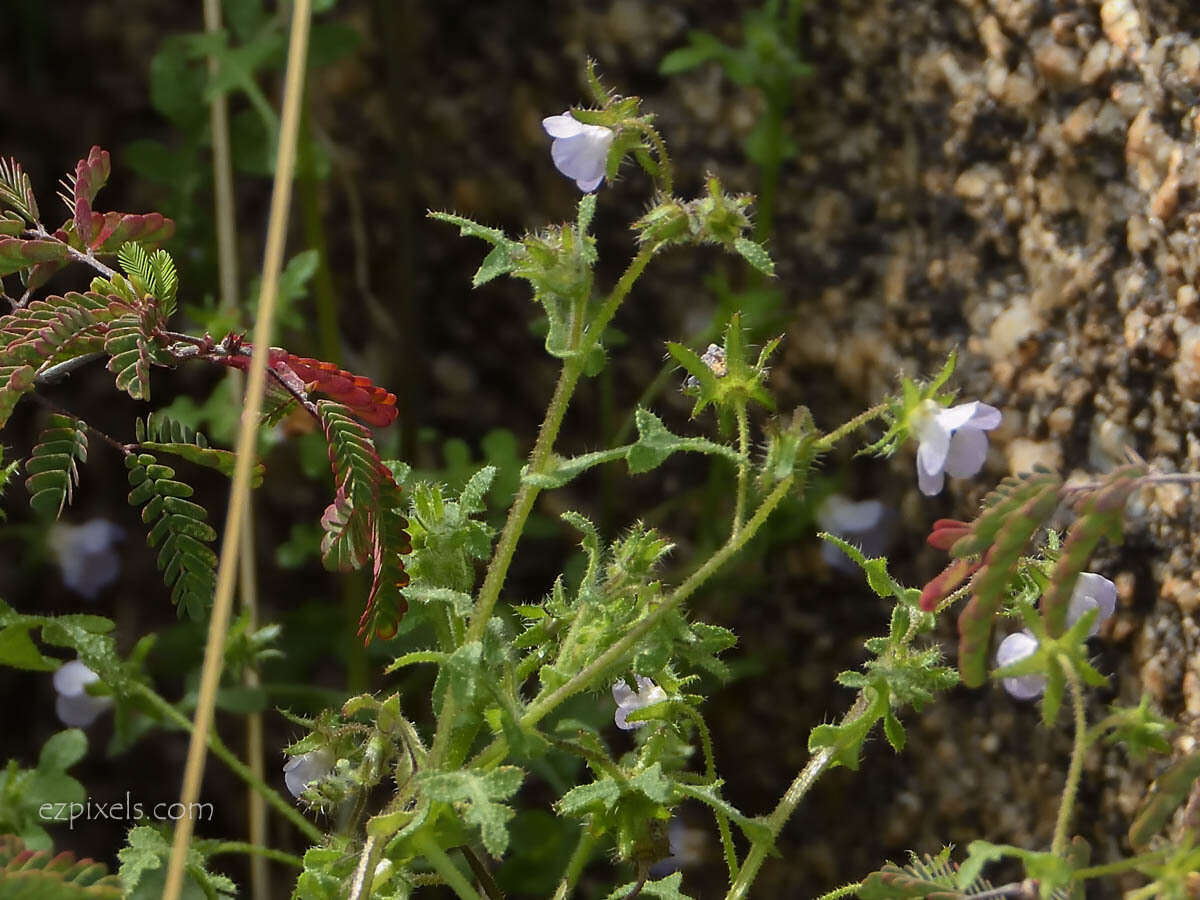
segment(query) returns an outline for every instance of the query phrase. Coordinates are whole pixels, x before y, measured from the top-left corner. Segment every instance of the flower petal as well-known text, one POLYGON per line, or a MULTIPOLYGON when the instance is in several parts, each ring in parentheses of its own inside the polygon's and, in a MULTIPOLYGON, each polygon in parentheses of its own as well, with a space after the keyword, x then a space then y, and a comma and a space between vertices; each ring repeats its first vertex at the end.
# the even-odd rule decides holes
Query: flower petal
POLYGON ((944 485, 944 473, 940 470, 933 472, 926 472, 922 467, 919 455, 917 465, 919 489, 927 496, 933 496, 939 494, 944 485))
POLYGON ((978 408, 981 404, 976 400, 939 410, 936 415, 937 423, 949 433, 969 422, 976 413, 978 408))
POLYGON ((622 679, 613 684, 612 689, 612 693, 614 700, 619 707, 626 707, 635 702, 636 696, 635 692, 630 688, 626 680, 622 679))
POLYGON ((962 478, 974 476, 982 467, 987 457, 988 440, 985 433, 972 427, 964 427, 954 432, 949 442, 949 446, 944 465, 945 472, 953 477, 962 478))
POLYGON ((57 670, 53 677, 53 684, 57 693, 63 696, 74 697, 85 695, 85 686, 99 680, 99 676, 79 660, 73 660, 66 663, 57 670))
POLYGON ((603 173, 592 178, 588 179, 576 178, 576 186, 584 193, 588 193, 596 189, 603 180, 604 176, 603 173))
POLYGON ((569 110, 560 115, 543 118, 542 125, 547 134, 554 138, 570 138, 582 133, 584 125, 573 118, 569 110))
MULTIPOLYGON (((1028 630, 1008 635, 1001 643, 997 649, 995 661, 998 668, 1010 665, 1033 654, 1039 645, 1036 639, 1028 630)), ((1044 676, 1037 675, 1006 677, 1002 681, 1004 689, 1016 699, 1025 700, 1034 699, 1044 692, 1046 681, 1044 676)))
POLYGON ((977 402, 973 413, 967 424, 974 428, 986 431, 996 428, 1002 420, 1002 414, 1000 410, 988 404, 977 402))
POLYGON ((614 716, 614 722, 619 729, 627 731, 636 729, 641 727, 646 723, 640 722, 628 723, 627 718, 628 714, 636 709, 635 707, 618 706, 614 716))
POLYGON ((110 697, 93 697, 84 693, 76 695, 70 695, 60 694, 56 697, 55 706, 56 715, 61 722, 69 727, 87 728, 113 703, 110 697))
POLYGON ((1084 572, 1079 575, 1072 593, 1068 614, 1068 622, 1072 623, 1080 617, 1072 615, 1078 600, 1088 599, 1099 611, 1092 635, 1098 632, 1100 625, 1114 614, 1117 602, 1117 589, 1112 581, 1096 573, 1084 572))

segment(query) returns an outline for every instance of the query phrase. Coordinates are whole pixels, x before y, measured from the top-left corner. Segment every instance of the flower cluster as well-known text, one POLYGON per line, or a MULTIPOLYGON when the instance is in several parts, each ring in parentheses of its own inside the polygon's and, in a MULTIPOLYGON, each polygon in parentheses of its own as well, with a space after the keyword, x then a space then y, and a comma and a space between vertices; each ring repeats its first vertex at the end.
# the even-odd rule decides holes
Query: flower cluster
MULTIPOLYGON (((1089 632, 1089 637, 1095 636, 1099 631, 1101 624, 1112 616, 1116 609, 1117 593, 1115 584, 1103 576, 1093 573, 1084 572, 1079 575, 1069 602, 1067 617, 1068 627, 1076 622, 1087 612, 1094 609, 1099 612, 1089 632)), ((998 668, 1011 665, 1033 654, 1038 649, 1038 640, 1028 629, 1006 636, 997 649, 995 659, 998 668)), ((1046 688, 1046 678, 1041 675, 1027 675, 1003 678, 1002 683, 1006 691, 1016 699, 1026 700, 1038 698, 1046 688)))

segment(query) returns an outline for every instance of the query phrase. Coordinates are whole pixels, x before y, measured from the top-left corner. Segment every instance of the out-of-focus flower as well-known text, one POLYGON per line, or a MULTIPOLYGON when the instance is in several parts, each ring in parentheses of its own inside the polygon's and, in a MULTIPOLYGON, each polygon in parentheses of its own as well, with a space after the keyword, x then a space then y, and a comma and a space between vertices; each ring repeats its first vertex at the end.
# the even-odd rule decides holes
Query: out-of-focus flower
POLYGON ((86 692, 86 686, 99 680, 99 676, 78 659, 66 663, 54 673, 53 682, 57 695, 55 705, 56 714, 62 723, 70 727, 87 728, 104 712, 112 706, 113 700, 107 696, 94 696, 86 692))
POLYGON ((550 152, 555 166, 561 173, 574 180, 581 191, 588 192, 596 189, 604 178, 608 154, 615 136, 614 130, 605 127, 580 123, 567 111, 560 115, 546 117, 542 121, 543 128, 553 139, 550 152))
POLYGON ((332 770, 334 763, 333 755, 327 749, 319 749, 292 757, 284 764, 283 771, 287 789, 294 797, 299 798, 308 785, 327 777, 332 770))
POLYGON ((48 543, 61 569, 63 582, 69 588, 89 600, 95 599, 101 590, 116 579, 120 570, 120 558, 112 546, 124 537, 124 530, 106 519, 96 518, 77 526, 61 523, 54 526, 49 534, 48 543))
POLYGON ((687 867, 698 865, 704 861, 707 854, 707 835, 703 830, 688 826, 679 814, 671 816, 667 829, 668 844, 670 853, 668 857, 652 864, 649 870, 651 878, 661 878, 687 867))
POLYGON ((999 426, 1002 414, 995 407, 976 401, 941 409, 933 400, 926 400, 914 416, 912 427, 918 439, 917 468, 920 491, 927 495, 935 495, 941 491, 946 473, 954 477, 971 477, 981 469, 986 458, 988 443, 986 432, 999 426))
MULTIPOLYGON (((1087 637, 1096 636, 1101 624, 1113 615, 1116 607, 1117 593, 1115 585, 1112 581, 1098 574, 1085 572, 1079 575, 1069 601, 1067 617, 1067 628, 1072 625, 1091 609, 1099 611, 1087 637)), ((1026 629, 1006 637, 998 646, 995 659, 996 666, 1001 667, 1013 664, 1033 654, 1038 649, 1038 642, 1035 636, 1026 629)), ((1028 675, 1003 678, 1002 682, 1004 689, 1014 698, 1022 700, 1034 699, 1042 694, 1047 683, 1043 675, 1028 675)))
POLYGON ((631 713, 667 699, 666 692, 649 678, 635 675, 637 691, 632 690, 625 679, 613 683, 612 692, 617 708, 614 717, 616 726, 623 730, 632 730, 644 726, 646 722, 628 722, 627 717, 631 713))
MULTIPOLYGON (((816 509, 816 520, 821 529, 859 547, 865 556, 869 558, 880 556, 885 552, 890 541, 886 507, 878 500, 855 502, 839 494, 832 494, 816 509)), ((820 553, 828 565, 846 573, 856 573, 858 568, 841 549, 828 542, 824 542, 820 553)))

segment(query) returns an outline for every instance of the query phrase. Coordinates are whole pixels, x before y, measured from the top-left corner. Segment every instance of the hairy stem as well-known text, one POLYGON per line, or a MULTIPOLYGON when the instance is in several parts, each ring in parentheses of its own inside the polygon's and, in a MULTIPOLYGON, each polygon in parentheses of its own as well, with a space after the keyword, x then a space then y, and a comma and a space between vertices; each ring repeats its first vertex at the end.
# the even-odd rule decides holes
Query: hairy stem
MULTIPOLYGON (((264 396, 268 352, 285 241, 311 14, 311 0, 297 0, 293 3, 280 134, 261 283, 262 287, 254 333, 254 349, 236 449, 237 455, 196 709, 179 802, 190 810, 199 796, 232 604, 235 577, 255 455, 258 425, 264 396)), ((176 824, 163 896, 164 900, 179 900, 195 820, 189 816, 181 818, 176 824)))
POLYGON ((746 504, 747 486, 750 465, 749 452, 749 430, 746 404, 742 402, 737 405, 735 412, 737 424, 738 440, 737 483, 735 505, 732 524, 731 536, 736 538, 742 526, 746 504))
POLYGON ((436 842, 423 828, 415 833, 413 840, 414 846, 453 890, 461 900, 481 900, 480 896, 465 876, 436 842))
POLYGON ((1057 818, 1050 852, 1062 858, 1067 850, 1070 822, 1081 779, 1083 762, 1087 747, 1087 724, 1083 690, 1077 673, 1066 655, 1060 655, 1059 661, 1064 671, 1071 692, 1075 733, 1071 757, 1057 818))
POLYGON ((222 841, 207 848, 208 855, 215 855, 233 853, 239 853, 249 855, 253 858, 279 862, 300 869, 304 868, 303 860, 299 857, 289 853, 249 842, 231 841, 222 841))
MULTIPOLYGON (((837 748, 826 746, 817 751, 798 774, 766 821, 773 839, 777 835, 803 798, 834 760, 837 748)), ((754 842, 734 882, 726 896, 726 900, 735 900, 746 897, 759 869, 771 848, 766 843, 754 842)), ((843 724, 853 721, 865 712, 869 705, 866 694, 860 691, 854 704, 841 720, 843 724)))
POLYGON ((701 586, 754 536, 791 488, 794 478, 790 475, 777 484, 743 529, 729 540, 686 580, 591 663, 550 694, 533 700, 520 721, 522 726, 532 726, 572 695, 588 688, 593 680, 614 665, 648 632, 701 586))
POLYGON ((863 882, 855 882, 857 883, 848 884, 840 887, 821 895, 817 900, 837 900, 842 897, 852 895, 862 888, 863 882))
POLYGON ((551 900, 568 900, 583 870, 590 858, 597 839, 585 825, 581 830, 579 839, 573 852, 569 859, 563 876, 551 900))
MULTIPOLYGON (((582 331, 572 354, 565 362, 530 456, 527 472, 540 475, 547 469, 558 432, 577 383, 582 374, 589 352, 596 343, 637 280, 657 251, 658 245, 643 247, 629 265, 586 329, 582 331)), ((481 640, 497 601, 517 546, 540 490, 528 480, 523 480, 511 507, 485 576, 464 642, 469 643, 481 640)), ((440 713, 431 752, 431 766, 436 767, 443 762, 448 748, 456 712, 453 692, 448 692, 440 713)))
POLYGON ((890 406, 886 403, 880 403, 858 415, 816 441, 814 446, 818 452, 829 449, 839 441, 859 428, 882 415, 890 406))

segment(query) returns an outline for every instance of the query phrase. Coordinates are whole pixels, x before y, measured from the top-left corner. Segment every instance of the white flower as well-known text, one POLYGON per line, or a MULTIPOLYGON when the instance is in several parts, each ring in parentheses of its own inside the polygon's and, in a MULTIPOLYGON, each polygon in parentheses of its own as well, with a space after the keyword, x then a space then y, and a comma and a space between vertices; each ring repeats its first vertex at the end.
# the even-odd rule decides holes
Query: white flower
MULTIPOLYGON (((1091 609, 1098 609, 1098 614, 1089 631, 1088 637, 1096 636, 1101 624, 1113 615, 1116 607, 1117 593, 1115 585, 1112 581, 1098 574, 1085 572, 1079 575, 1069 602, 1067 616, 1067 628, 1072 625, 1091 609)), ((997 668, 1010 665, 1033 654, 1038 646, 1038 641, 1028 629, 1006 636, 997 649, 995 661, 997 668)), ((1040 675, 1013 676, 1002 679, 1003 688, 1014 698, 1023 700, 1034 699, 1042 694, 1046 685, 1046 678, 1040 675)))
POLYGON ((560 115, 547 117, 542 120, 543 129, 554 139, 551 146, 551 155, 556 168, 563 174, 574 180, 581 191, 589 192, 597 188, 605 176, 607 157, 615 136, 614 132, 606 127, 581 123, 574 119, 569 110, 560 115))
POLYGON ((612 693, 617 706, 614 718, 617 727, 623 730, 632 730, 644 726, 646 722, 628 722, 627 717, 631 713, 667 699, 665 691, 648 678, 636 675, 637 691, 632 690, 624 679, 613 684, 612 693))
POLYGON ((86 692, 86 686, 99 680, 99 676, 80 661, 75 659, 60 667, 53 676, 53 684, 57 693, 55 708, 56 714, 62 723, 70 727, 86 728, 96 720, 98 716, 112 706, 112 698, 108 696, 94 696, 86 692))
MULTIPOLYGON (((1002 641, 997 649, 995 662, 998 667, 1008 666, 1031 655, 1037 650, 1038 641, 1027 629, 1009 635, 1002 641)), ((1029 675, 1003 678, 1002 682, 1004 689, 1013 697, 1020 700, 1034 699, 1042 694, 1046 685, 1046 678, 1041 675, 1029 675)))
MULTIPOLYGON (((868 558, 879 556, 885 551, 889 542, 888 525, 885 506, 878 500, 854 502, 839 494, 832 494, 816 510, 817 525, 824 531, 842 538, 850 543, 857 545, 868 558)), ((847 573, 858 573, 858 568, 840 548, 827 541, 822 544, 821 554, 826 563, 832 567, 847 573)))
POLYGON ((291 757, 285 764, 283 769, 287 790, 298 799, 309 785, 328 776, 332 770, 334 763, 333 755, 327 750, 320 749, 291 757))
POLYGON ((971 477, 981 469, 986 458, 988 442, 985 432, 999 426, 1002 414, 994 407, 977 401, 961 404, 948 408, 941 408, 933 400, 926 400, 923 407, 914 416, 913 427, 919 442, 917 457, 917 467, 920 490, 927 495, 936 495, 943 487, 945 473, 955 477, 971 477))
POLYGON ((124 530, 106 519, 96 518, 77 526, 61 523, 54 526, 49 535, 48 543, 61 569, 64 584, 87 599, 94 600, 101 590, 116 579, 120 570, 120 560, 112 545, 124 537, 124 530))

